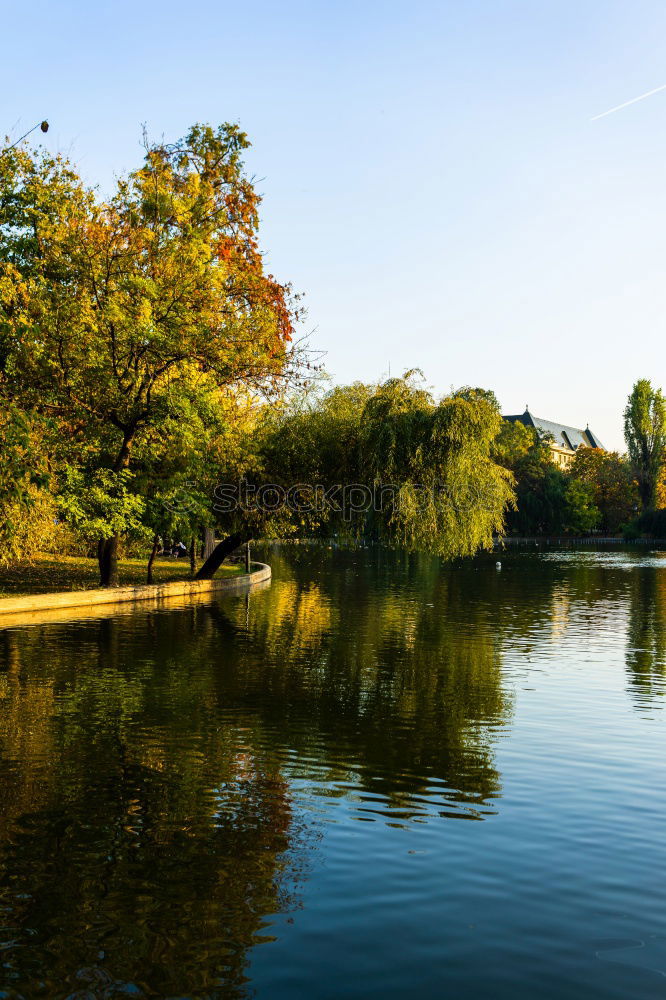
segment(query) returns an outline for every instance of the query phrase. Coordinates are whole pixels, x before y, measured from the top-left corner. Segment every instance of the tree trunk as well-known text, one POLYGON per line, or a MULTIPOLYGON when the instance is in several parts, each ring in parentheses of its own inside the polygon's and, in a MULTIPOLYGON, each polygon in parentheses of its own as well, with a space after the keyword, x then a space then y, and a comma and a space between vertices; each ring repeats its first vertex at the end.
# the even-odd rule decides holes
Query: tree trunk
POLYGON ((119 582, 118 573, 118 555, 119 535, 116 534, 107 539, 100 539, 98 545, 98 560, 100 576, 100 583, 101 587, 117 587, 119 582))
POLYGON ((647 511, 655 508, 656 501, 656 485, 649 473, 644 473, 637 478, 642 511, 647 511))
POLYGON ((215 532, 214 528, 205 527, 204 530, 203 555, 203 559, 206 560, 210 557, 215 547, 215 532))
POLYGON ((194 579, 211 579, 226 557, 237 548, 251 537, 248 533, 237 533, 229 536, 220 542, 206 560, 196 575, 194 579))
POLYGON ((190 568, 190 574, 191 578, 195 578, 197 561, 196 554, 196 533, 191 538, 189 550, 190 568))
MULTIPOLYGON (((101 587, 117 587, 119 582, 118 575, 118 560, 119 534, 117 533, 110 538, 98 540, 98 559, 101 587)), ((128 468, 130 460, 130 454, 135 427, 125 429, 122 443, 113 466, 115 473, 128 468)))
POLYGON ((159 547, 159 536, 155 533, 153 540, 153 544, 147 567, 147 584, 153 584, 153 566, 159 547))

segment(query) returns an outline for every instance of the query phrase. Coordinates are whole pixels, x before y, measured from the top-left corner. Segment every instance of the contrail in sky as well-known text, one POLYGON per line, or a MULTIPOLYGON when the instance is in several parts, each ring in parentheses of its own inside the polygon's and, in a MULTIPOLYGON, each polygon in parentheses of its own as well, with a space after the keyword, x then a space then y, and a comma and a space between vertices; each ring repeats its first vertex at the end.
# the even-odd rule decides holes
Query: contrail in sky
POLYGON ((592 117, 589 121, 594 121, 604 117, 630 105, 642 100, 666 89, 666 83, 652 90, 641 95, 616 106, 598 115, 592 117))

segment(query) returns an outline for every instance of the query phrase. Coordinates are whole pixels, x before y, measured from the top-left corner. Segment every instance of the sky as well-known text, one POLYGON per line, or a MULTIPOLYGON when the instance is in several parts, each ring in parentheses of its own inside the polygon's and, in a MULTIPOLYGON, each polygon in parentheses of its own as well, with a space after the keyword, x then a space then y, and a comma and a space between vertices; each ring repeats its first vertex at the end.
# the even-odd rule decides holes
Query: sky
POLYGON ((218 2, 35 0, 29 4, 0 2, 4 38, 0 63, 0 132, 16 138, 43 117, 52 124, 44 144, 75 159, 87 181, 109 193, 116 176, 140 164, 142 125, 156 138, 177 139, 194 122, 238 122, 253 141, 246 165, 263 196, 261 237, 269 270, 304 294, 307 316, 303 329, 335 382, 367 381, 419 367, 437 396, 464 384, 494 389, 506 414, 530 410, 545 419, 591 428, 608 448, 622 448, 622 411, 634 380, 645 376, 666 390, 666 90, 596 120, 592 117, 666 83, 666 3, 606 0, 375 0, 218 2))

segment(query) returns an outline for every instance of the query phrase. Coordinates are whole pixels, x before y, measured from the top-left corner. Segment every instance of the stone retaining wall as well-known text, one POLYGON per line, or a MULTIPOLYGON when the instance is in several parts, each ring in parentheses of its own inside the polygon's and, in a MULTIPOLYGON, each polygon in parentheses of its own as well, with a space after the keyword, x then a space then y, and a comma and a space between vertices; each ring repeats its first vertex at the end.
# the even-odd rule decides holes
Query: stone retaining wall
MULTIPOLYGON (((41 612, 55 612, 81 609, 86 613, 97 607, 103 608, 120 604, 136 603, 149 601, 160 605, 178 597, 195 598, 219 593, 243 591, 271 580, 271 566, 254 562, 250 573, 226 578, 207 580, 190 580, 166 582, 156 584, 29 595, 0 599, 0 628, 43 617, 41 612)), ((49 619, 56 620, 58 614, 47 614, 49 619)))

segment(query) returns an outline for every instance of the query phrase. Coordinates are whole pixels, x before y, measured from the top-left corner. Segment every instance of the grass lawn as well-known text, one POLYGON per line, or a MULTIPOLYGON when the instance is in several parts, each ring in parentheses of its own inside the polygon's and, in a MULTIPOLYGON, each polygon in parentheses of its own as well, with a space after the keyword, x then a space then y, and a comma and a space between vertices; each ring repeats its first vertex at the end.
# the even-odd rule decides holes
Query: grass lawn
MULTIPOLYGON (((0 568, 0 598, 20 595, 92 589, 99 587, 97 559, 40 554, 30 563, 24 562, 0 568)), ((190 573, 189 558, 180 559, 156 558, 153 568, 154 582, 162 582, 189 579, 190 573)), ((120 585, 146 584, 147 558, 141 559, 128 559, 119 561, 120 585)), ((217 571, 216 578, 245 572, 242 564, 225 564, 217 571)))

